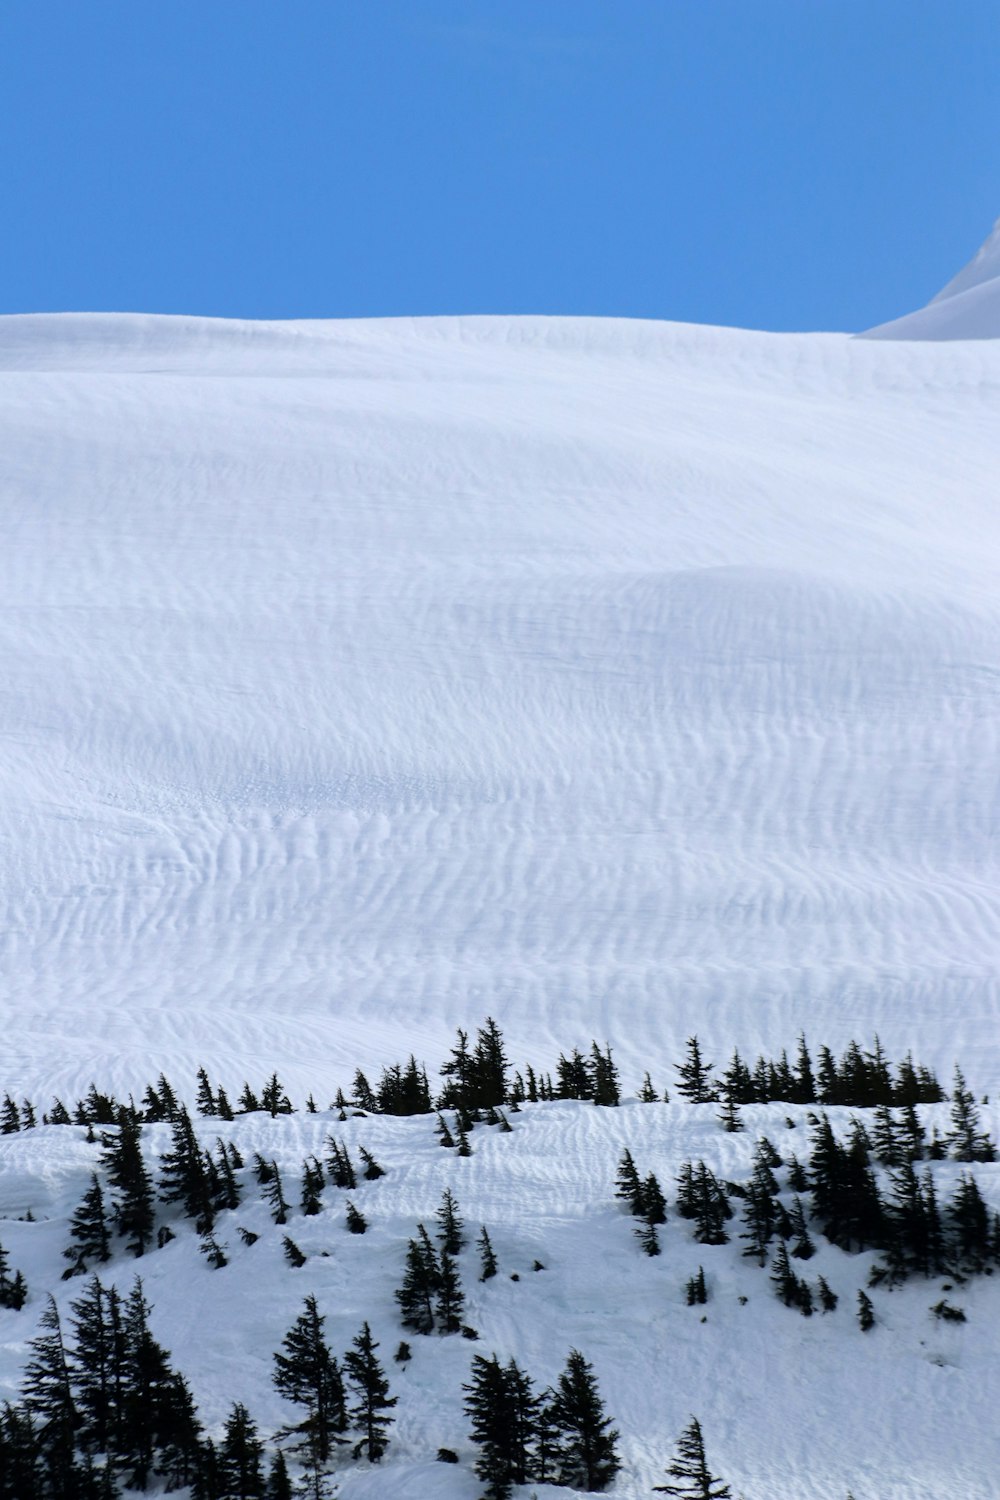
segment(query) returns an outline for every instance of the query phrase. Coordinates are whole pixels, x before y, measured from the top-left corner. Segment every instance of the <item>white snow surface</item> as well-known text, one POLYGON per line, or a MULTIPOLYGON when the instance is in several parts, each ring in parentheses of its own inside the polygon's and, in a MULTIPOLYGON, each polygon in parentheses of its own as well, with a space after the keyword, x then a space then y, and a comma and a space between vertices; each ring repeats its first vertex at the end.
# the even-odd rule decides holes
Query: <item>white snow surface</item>
MULTIPOLYGON (((977 1093, 1000 1091, 998 814, 1000 344, 785 336, 627 321, 484 318, 283 324, 80 314, 0 319, 0 622, 4 671, 0 795, 2 1087, 36 1100, 142 1087, 162 1069, 190 1098, 199 1063, 233 1093, 277 1069, 298 1104, 413 1051, 435 1070, 460 1026, 496 1017, 518 1064, 607 1038, 633 1091, 647 1066, 661 1088, 694 1030, 709 1057, 859 1038, 950 1072, 957 1058, 977 1093)), ((805 1269, 842 1295, 837 1313, 807 1320, 782 1307, 738 1246, 697 1247, 672 1207, 660 1258, 643 1257, 611 1190, 623 1146, 668 1186, 687 1157, 743 1178, 759 1130, 805 1157, 805 1110, 748 1108, 746 1135, 724 1135, 712 1107, 628 1103, 620 1111, 557 1103, 526 1108, 510 1136, 479 1128, 467 1162, 439 1149, 429 1120, 248 1119, 200 1128, 277 1158, 293 1192, 302 1159, 329 1131, 374 1150, 389 1176, 355 1195, 373 1227, 363 1239, 345 1233, 340 1196, 288 1229, 311 1259, 292 1272, 258 1201, 219 1221, 232 1263, 209 1272, 190 1228, 139 1265, 119 1255, 108 1271, 125 1290, 141 1268, 160 1336, 217 1432, 233 1399, 245 1401, 268 1432, 292 1415, 270 1387, 271 1354, 312 1290, 340 1350, 368 1317, 388 1359, 401 1334, 392 1299, 409 1237, 451 1184, 472 1233, 489 1224, 502 1275, 481 1287, 465 1251, 466 1315, 483 1340, 419 1339, 407 1373, 389 1364, 400 1407, 386 1466, 343 1470, 343 1500, 471 1500, 478 1494, 460 1391, 473 1352, 513 1355, 544 1385, 577 1345, 593 1362, 626 1459, 615 1500, 648 1495, 693 1411, 703 1423, 712 1467, 753 1500, 985 1500, 996 1493, 996 1286, 988 1280, 960 1289, 968 1325, 935 1322, 936 1281, 874 1296, 880 1325, 862 1336, 852 1314, 871 1261, 824 1247, 805 1269), (685 1307, 682 1285, 704 1263, 712 1298, 705 1310, 685 1307), (263 1231, 252 1250, 239 1244, 236 1222, 263 1231), (439 1444, 459 1449, 459 1468, 434 1463, 439 1444)), ((48 1127, 0 1139, 0 1239, 33 1290, 22 1313, 0 1312, 0 1398, 13 1394, 49 1286, 65 1308, 82 1284, 59 1282, 68 1221, 96 1160, 79 1129, 48 1127)), ((1000 1207, 997 1167, 975 1169, 990 1205, 1000 1207)), ((150 1128, 150 1155, 166 1148, 166 1127, 150 1128)))
POLYGON ((864 338, 893 339, 966 340, 1000 337, 1000 219, 971 261, 923 308, 866 332, 864 338))
POLYGON ((137 316, 74 315, 0 318, 0 627, 4 668, 0 795, 4 1088, 79 1097, 92 1079, 126 1093, 160 1069, 184 1079, 202 1062, 230 1089, 277 1066, 296 1098, 413 1051, 434 1067, 461 1026, 496 1017, 517 1060, 610 1039, 629 1081, 654 1059, 675 1060, 694 1029, 709 1049, 781 1050, 804 1027, 813 1045, 878 1032, 893 1056, 911 1046, 946 1073, 961 1053, 977 1089, 999 1089, 1000 515, 1000 344, 890 344, 631 321, 517 318, 270 324, 137 316))

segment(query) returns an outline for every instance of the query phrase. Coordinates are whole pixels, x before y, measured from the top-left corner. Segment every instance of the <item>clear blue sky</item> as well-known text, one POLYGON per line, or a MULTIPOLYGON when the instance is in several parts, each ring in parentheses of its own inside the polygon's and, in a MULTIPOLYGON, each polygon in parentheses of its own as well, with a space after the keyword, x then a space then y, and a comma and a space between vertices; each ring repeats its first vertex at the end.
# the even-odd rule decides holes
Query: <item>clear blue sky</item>
POLYGON ((492 312, 619 314, 785 329, 864 327, 920 305, 971 255, 1000 211, 1000 0, 4 0, 0 10, 0 310, 130 309, 266 317, 492 312))

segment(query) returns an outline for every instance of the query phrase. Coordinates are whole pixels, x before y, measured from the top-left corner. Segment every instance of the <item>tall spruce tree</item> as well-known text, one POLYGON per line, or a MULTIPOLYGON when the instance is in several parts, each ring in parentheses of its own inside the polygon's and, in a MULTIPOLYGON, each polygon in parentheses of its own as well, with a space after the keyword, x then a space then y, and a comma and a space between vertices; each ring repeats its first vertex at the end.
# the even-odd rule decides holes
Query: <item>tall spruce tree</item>
POLYGON ((226 1422, 224 1436, 218 1456, 218 1470, 222 1500, 265 1500, 266 1492, 262 1468, 263 1446, 256 1424, 245 1406, 238 1402, 233 1404, 226 1422))
POLYGON ((570 1352, 565 1369, 559 1378, 551 1405, 551 1417, 559 1435, 557 1462, 559 1483, 591 1492, 603 1491, 610 1485, 621 1466, 615 1445, 619 1436, 606 1415, 592 1367, 577 1349, 570 1352))
POLYGON ((684 1063, 676 1066, 679 1077, 678 1090, 690 1103, 703 1103, 712 1102, 716 1096, 711 1080, 712 1064, 703 1060, 697 1036, 691 1036, 687 1042, 687 1053, 684 1063))
POLYGON ((701 1426, 697 1419, 693 1418, 678 1440, 675 1457, 667 1468, 667 1472, 673 1482, 653 1487, 655 1492, 680 1497, 684 1500, 728 1500, 731 1494, 729 1486, 711 1473, 707 1463, 701 1426))
POLYGON ((324 1336, 325 1317, 319 1313, 315 1295, 308 1295, 305 1300, 304 1309, 283 1340, 282 1350, 274 1354, 274 1384, 281 1395, 305 1410, 305 1418, 289 1431, 298 1434, 310 1459, 316 1464, 326 1464, 335 1444, 345 1440, 341 1437, 348 1425, 343 1382, 339 1366, 331 1352, 324 1336))
POLYGON ((75 1440, 80 1418, 73 1397, 68 1356, 63 1337, 60 1316, 54 1299, 49 1295, 40 1320, 40 1332, 29 1344, 29 1359, 25 1369, 23 1384, 25 1406, 35 1422, 45 1478, 47 1500, 76 1500, 78 1477, 75 1453, 75 1440))
POLYGON ((373 1338, 367 1320, 343 1358, 349 1390, 353 1398, 348 1412, 350 1424, 361 1436, 353 1451, 354 1458, 366 1457, 372 1462, 379 1462, 388 1447, 387 1431, 394 1418, 389 1414, 399 1399, 390 1395, 386 1375, 376 1356, 379 1345, 373 1338))

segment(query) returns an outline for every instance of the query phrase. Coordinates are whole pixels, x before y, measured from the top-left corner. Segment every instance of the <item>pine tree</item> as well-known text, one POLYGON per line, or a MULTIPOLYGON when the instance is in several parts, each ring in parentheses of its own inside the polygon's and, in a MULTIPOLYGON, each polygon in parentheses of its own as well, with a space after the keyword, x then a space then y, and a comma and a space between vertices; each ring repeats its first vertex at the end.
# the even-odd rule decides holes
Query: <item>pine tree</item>
POLYGON ((342 1375, 339 1367, 326 1342, 323 1331, 325 1318, 319 1314, 315 1295, 306 1296, 303 1311, 283 1340, 282 1351, 274 1354, 274 1385, 282 1396, 306 1410, 305 1419, 289 1430, 300 1435, 310 1459, 317 1465, 327 1463, 334 1444, 344 1441, 341 1436, 348 1426, 342 1375))
POLYGON ((149 1327, 150 1308, 140 1278, 136 1277, 121 1314, 122 1359, 119 1380, 116 1450, 130 1469, 129 1485, 144 1490, 152 1473, 157 1450, 167 1449, 171 1460, 177 1460, 180 1469, 198 1449, 197 1425, 189 1392, 171 1368, 168 1353, 154 1337, 149 1327))
POLYGON ((287 1223, 289 1207, 285 1198, 280 1173, 273 1159, 270 1164, 270 1175, 264 1190, 264 1195, 271 1209, 273 1222, 280 1227, 287 1223))
POLYGON ((265 1500, 265 1485, 262 1470, 263 1445, 256 1424, 245 1406, 240 1403, 234 1403, 227 1418, 224 1437, 219 1454, 218 1468, 224 1500, 265 1500))
POLYGON ((640 1218, 645 1212, 643 1186, 630 1151, 626 1147, 617 1170, 615 1196, 627 1204, 630 1213, 640 1218))
POLYGON ((734 1099, 730 1096, 725 1099, 722 1111, 717 1117, 727 1133, 738 1133, 744 1131, 744 1126, 734 1099))
POLYGON ((403 1285, 394 1295, 400 1309, 403 1326, 427 1335, 434 1330, 434 1300, 440 1286, 441 1273, 437 1255, 423 1225, 418 1225, 418 1239, 409 1241, 403 1285))
POLYGON ((447 1250, 442 1250, 439 1260, 439 1277, 435 1307, 435 1316, 439 1332, 443 1334, 457 1333, 461 1327, 461 1314, 464 1302, 464 1296, 461 1289, 457 1264, 447 1250))
POLYGON ((355 1459, 363 1455, 374 1463, 382 1458, 388 1445, 386 1431, 394 1419, 389 1414, 399 1398, 389 1396, 388 1381, 375 1353, 379 1346, 373 1339, 367 1320, 343 1358, 348 1384, 354 1395, 354 1401, 349 1410, 349 1422, 362 1436, 352 1452, 355 1459))
POLYGON ((290 1237, 286 1235, 282 1240, 284 1257, 293 1268, 300 1268, 306 1264, 307 1257, 290 1237))
POLYGON ((982 1131, 978 1110, 972 1092, 967 1089, 961 1069, 956 1065, 951 1110, 952 1129, 947 1138, 950 1152, 954 1159, 963 1162, 993 1162, 996 1158, 996 1152, 987 1132, 982 1131))
POLYGON ((304 1161, 301 1182, 301 1195, 300 1204, 303 1214, 307 1216, 317 1216, 322 1210, 321 1194, 325 1185, 325 1177, 322 1165, 314 1155, 304 1161))
POLYGON ((690 1306, 707 1304, 708 1297, 703 1268, 699 1266, 697 1274, 689 1279, 686 1285, 686 1303, 690 1306))
POLYGON ((646 1219, 633 1226, 643 1252, 649 1257, 656 1257, 662 1252, 656 1226, 653 1222, 646 1219))
POLYGON ((488 1016, 483 1026, 478 1029, 471 1070, 472 1099, 465 1101, 478 1108, 489 1108, 504 1104, 508 1098, 507 1076, 509 1068, 501 1032, 493 1019, 488 1016))
POLYGON ((858 1291, 858 1310, 857 1314, 859 1326, 862 1331, 869 1331, 875 1324, 874 1308, 871 1301, 863 1290, 858 1291))
POLYGON ((620 1102, 620 1085, 618 1069, 613 1061, 610 1046, 606 1044, 603 1052, 595 1040, 592 1044, 589 1064, 590 1084, 590 1093, 595 1105, 606 1106, 617 1106, 620 1102))
POLYGON ((442 1114, 439 1112, 437 1116, 438 1124, 437 1129, 437 1133, 441 1146, 447 1148, 454 1148, 455 1141, 447 1124, 442 1114))
POLYGON ((142 1127, 134 1111, 123 1108, 119 1111, 116 1135, 102 1135, 102 1162, 106 1169, 109 1183, 113 1190, 112 1215, 118 1234, 126 1239, 126 1246, 135 1257, 141 1256, 152 1241, 155 1227, 155 1205, 152 1180, 143 1158, 141 1143, 142 1127))
POLYGON ((57 1305, 49 1294, 39 1326, 42 1331, 28 1344, 30 1356, 24 1372, 23 1386, 25 1406, 36 1424, 46 1478, 47 1494, 54 1500, 73 1500, 76 1478, 75 1439, 79 1418, 72 1393, 69 1365, 57 1305))
POLYGON ((731 1493, 729 1486, 711 1473, 707 1463, 701 1426, 695 1417, 691 1421, 678 1440, 675 1458, 667 1468, 667 1474, 677 1482, 653 1487, 654 1492, 667 1494, 687 1500, 729 1500, 731 1493))
POLYGON ((363 1147, 359 1145, 358 1150, 365 1166, 364 1179, 368 1181, 373 1181, 385 1176, 385 1171, 375 1159, 373 1155, 363 1147))
POLYGON ((716 1097, 711 1081, 712 1064, 703 1061, 697 1037, 693 1036, 687 1040, 687 1056, 684 1063, 676 1067, 680 1077, 677 1090, 691 1103, 709 1103, 716 1097))
POLYGON ((452 1256, 458 1255, 464 1246, 463 1222, 459 1216, 458 1207, 450 1188, 446 1187, 443 1193, 440 1207, 437 1214, 438 1232, 438 1239, 444 1252, 452 1256))
POLYGON ((328 1138, 326 1168, 329 1179, 335 1187, 342 1189, 355 1190, 357 1185, 356 1176, 347 1147, 343 1142, 337 1143, 332 1136, 328 1138))
POLYGON ((201 1253, 205 1255, 207 1262, 212 1269, 222 1269, 229 1263, 225 1251, 227 1247, 219 1244, 214 1234, 209 1230, 202 1234, 200 1247, 201 1253))
POLYGON ((266 1492, 266 1500, 293 1500, 293 1493, 291 1481, 283 1453, 278 1451, 275 1456, 270 1470, 266 1492))
POLYGON ((107 1262, 110 1258, 110 1234, 107 1222, 103 1195, 97 1174, 91 1174, 91 1185, 71 1219, 70 1232, 72 1243, 63 1253, 65 1258, 71 1261, 71 1268, 65 1275, 85 1274, 88 1261, 107 1262))
POLYGON ((196 1097, 196 1107, 200 1115, 204 1117, 215 1117, 218 1113, 217 1102, 206 1071, 204 1067, 200 1067, 197 1073, 198 1087, 196 1097))
POLYGON ((559 1434, 557 1464, 560 1483, 592 1492, 606 1490, 621 1466, 615 1446, 619 1435, 605 1414, 592 1367, 576 1349, 570 1351, 566 1366, 559 1379, 551 1406, 551 1418, 559 1434))
POLYGON ((16 1102, 9 1093, 7 1093, 0 1108, 0 1134, 6 1135, 19 1132, 21 1128, 20 1115, 16 1102))
POLYGON ((349 1231, 354 1234, 364 1234, 367 1229, 367 1221, 363 1215, 356 1207, 353 1202, 348 1201, 346 1208, 346 1224, 349 1231))
POLYGON ((279 1114, 289 1114, 293 1113, 292 1105, 281 1084, 276 1073, 272 1073, 271 1077, 262 1092, 260 1100, 262 1109, 266 1111, 274 1118, 279 1114))
POLYGON ((210 1176, 206 1170, 205 1157, 197 1140, 187 1109, 183 1106, 174 1112, 172 1130, 171 1149, 160 1158, 161 1174, 160 1197, 165 1203, 179 1202, 186 1216, 192 1218, 199 1233, 210 1232, 214 1222, 210 1176))
POLYGON ((475 1244, 480 1251, 481 1265, 480 1281, 484 1282, 497 1275, 497 1263, 488 1232, 485 1225, 481 1229, 481 1233, 475 1244))
POLYGON ((490 1359, 478 1355, 474 1357, 470 1373, 470 1382, 462 1387, 466 1394, 465 1409, 472 1425, 471 1437, 480 1452, 475 1467, 476 1476, 487 1484, 483 1500, 508 1500, 516 1479, 518 1433, 510 1380, 494 1353, 490 1359))
POLYGON ((820 1276, 818 1280, 818 1293, 823 1313, 836 1309, 839 1299, 829 1286, 824 1277, 820 1276))
POLYGON ((660 1102, 660 1097, 654 1088, 651 1079, 650 1074, 647 1070, 644 1075, 643 1083, 637 1097, 641 1102, 645 1103, 660 1102))
POLYGON ((812 1257, 815 1252, 815 1246, 809 1234, 803 1206, 797 1195, 794 1200, 790 1218, 795 1242, 790 1254, 796 1259, 807 1260, 812 1257))

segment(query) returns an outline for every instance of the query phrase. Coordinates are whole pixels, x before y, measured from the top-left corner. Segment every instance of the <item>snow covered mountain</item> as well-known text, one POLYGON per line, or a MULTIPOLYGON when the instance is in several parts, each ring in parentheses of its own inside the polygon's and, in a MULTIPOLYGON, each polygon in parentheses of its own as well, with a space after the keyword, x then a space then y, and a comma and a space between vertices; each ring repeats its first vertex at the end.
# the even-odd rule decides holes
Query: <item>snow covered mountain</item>
POLYGON ((300 1096, 354 1064, 444 1053, 457 1026, 496 1016, 517 1055, 610 1038, 630 1076, 698 1030, 708 1047, 788 1045, 800 1029, 840 1047, 861 1023, 899 1055, 912 1043, 947 1073, 959 1044, 976 1045, 983 1089, 998 1086, 998 716, 1000 528, 996 499, 1000 343, 887 343, 634 322, 489 318, 280 325, 84 314, 0 320, 0 625, 5 672, 0 797, 6 1086, 79 1095, 94 1077, 125 1090, 147 1080, 150 1058, 180 1077, 204 1061, 233 1086, 272 1057, 300 1096))
MULTIPOLYGON (((957 1059, 977 1094, 999 1092, 1000 762, 1000 343, 987 337, 998 281, 997 237, 928 310, 863 340, 608 320, 482 318, 271 324, 99 314, 0 318, 0 840, 3 1051, 0 1090, 36 1101, 142 1088, 162 1070, 183 1089, 203 1063, 231 1094, 277 1067, 296 1104, 313 1091, 321 1113, 200 1125, 279 1162, 289 1182, 331 1129, 375 1151, 389 1175, 359 1190, 371 1233, 351 1237, 335 1204, 291 1227, 309 1261, 291 1271, 262 1202, 238 1211, 262 1239, 247 1249, 223 1215, 229 1266, 208 1271, 190 1226, 141 1264, 157 1324, 216 1433, 236 1398, 272 1430, 289 1416, 270 1384, 271 1356, 308 1290, 319 1293, 340 1349, 369 1317, 387 1360, 400 1334, 393 1301, 407 1238, 452 1185, 471 1226, 490 1224, 505 1276, 468 1299, 483 1343, 423 1340, 402 1389, 391 1466, 344 1476, 344 1499, 473 1500, 461 1391, 473 1352, 513 1354, 549 1382, 573 1345, 594 1360, 623 1441, 622 1500, 648 1494, 692 1410, 704 1421, 713 1459, 754 1500, 935 1500, 990 1496, 996 1475, 994 1285, 978 1280, 964 1292, 968 1329, 930 1320, 926 1282, 884 1296, 871 1339, 853 1326, 853 1301, 874 1260, 822 1245, 815 1264, 842 1298, 842 1312, 806 1321, 779 1303, 739 1246, 696 1246, 672 1205, 661 1258, 642 1257, 612 1187, 623 1148, 672 1186, 680 1161, 699 1157, 723 1178, 745 1179, 761 1131, 804 1155, 809 1113, 802 1106, 748 1106, 746 1134, 724 1134, 714 1105, 530 1105, 510 1136, 482 1127, 467 1163, 439 1149, 428 1118, 338 1121, 322 1107, 354 1071, 416 1056, 435 1069, 460 1027, 496 1017, 517 1064, 609 1040, 631 1095, 648 1067, 662 1088, 693 1032, 717 1061, 795 1045, 880 1040, 895 1059, 910 1049, 948 1082, 957 1059), (712 1293, 704 1327, 682 1290, 703 1260, 712 1293), (443 1443, 462 1448, 454 1470, 433 1461, 443 1443)), ((0 1398, 15 1394, 48 1288, 65 1309, 81 1283, 60 1284, 68 1226, 96 1160, 81 1127, 50 1126, 0 1137, 0 1241, 32 1287, 26 1309, 0 1312, 0 1398)), ((137 1265, 120 1250, 107 1273, 125 1292, 137 1265)), ((977 1168, 990 1207, 1000 1208, 996 1165, 977 1168)), ((150 1161, 169 1146, 168 1126, 150 1125, 150 1161)), ((948 1129, 948 1105, 930 1105, 924 1123, 948 1129)), ((963 1168, 939 1164, 949 1192, 963 1168)))

